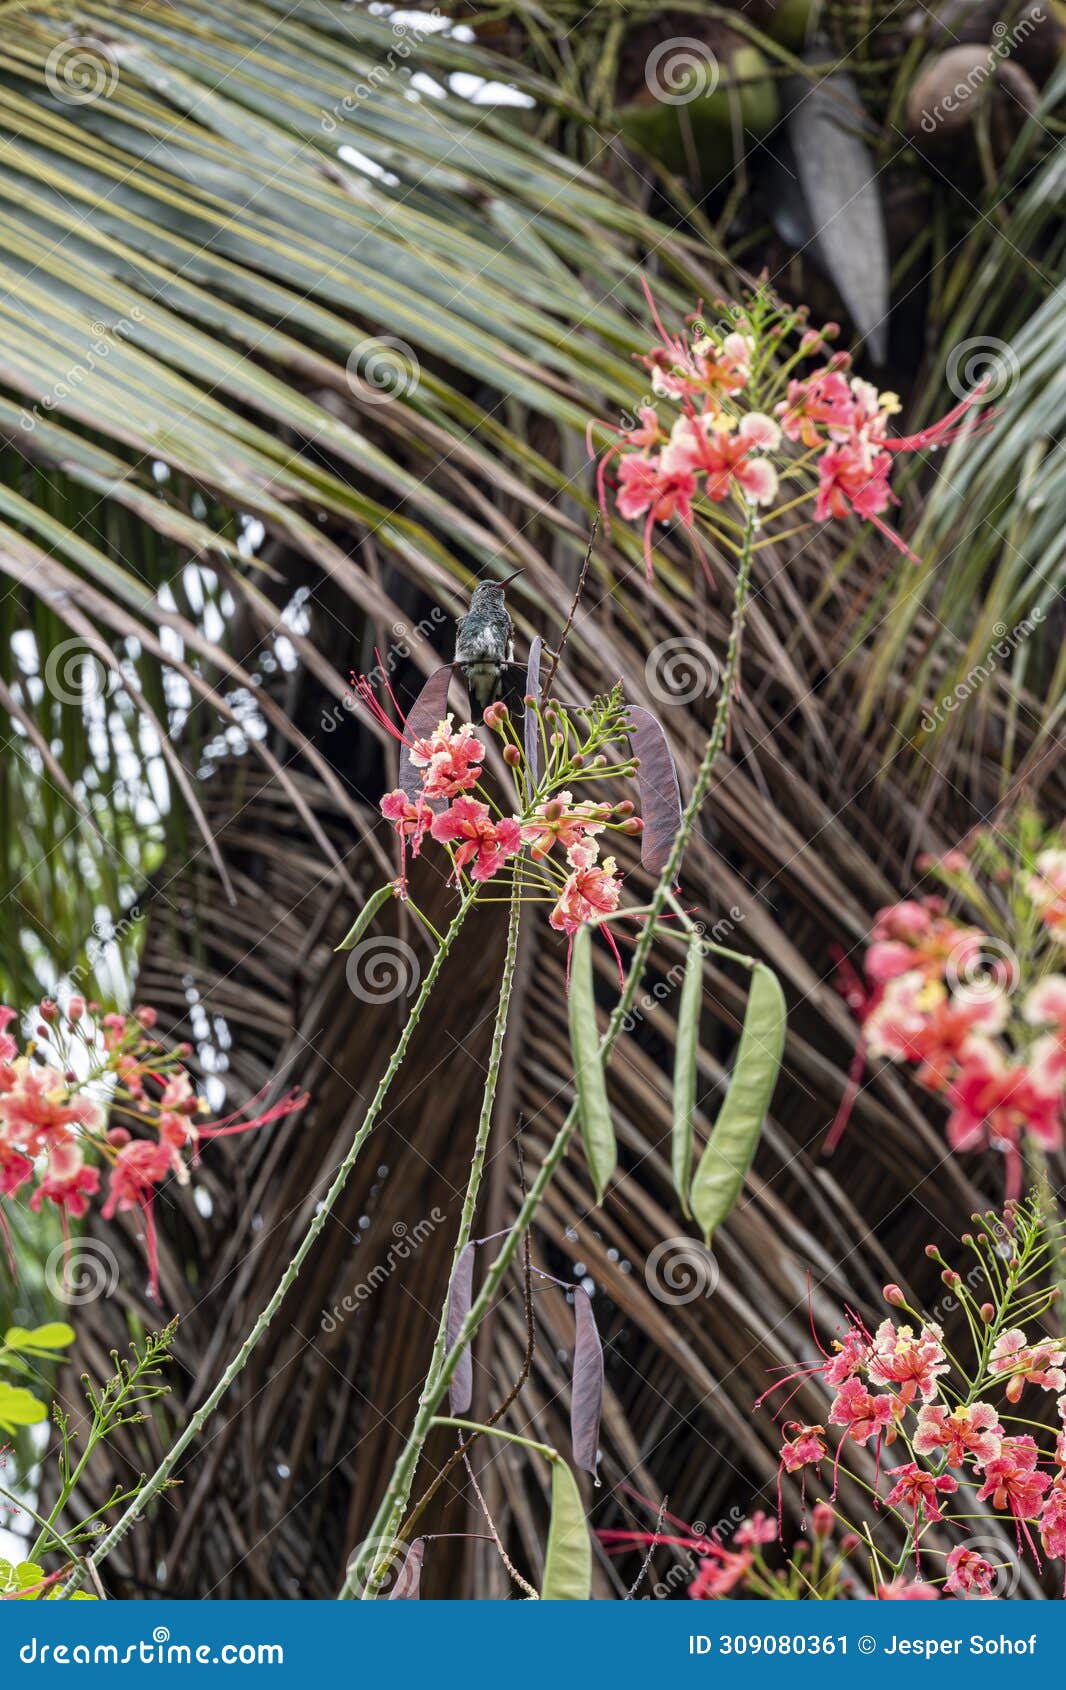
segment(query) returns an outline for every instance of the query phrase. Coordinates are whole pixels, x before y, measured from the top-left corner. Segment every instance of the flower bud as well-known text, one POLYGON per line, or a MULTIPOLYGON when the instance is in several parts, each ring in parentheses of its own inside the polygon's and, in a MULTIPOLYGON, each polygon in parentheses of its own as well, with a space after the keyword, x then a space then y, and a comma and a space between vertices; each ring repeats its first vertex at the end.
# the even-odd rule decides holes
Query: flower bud
POLYGON ((644 830, 645 825, 643 819, 636 817, 630 817, 621 824, 620 830, 623 834, 635 836, 640 835, 644 830))
POLYGON ((58 1008, 55 1002, 49 998, 43 998, 39 1006, 39 1013, 41 1017, 45 1022, 50 1023, 54 1022, 58 1014, 58 1008))
POLYGON ((122 1127, 114 1127, 107 1131, 106 1136, 108 1143, 119 1148, 131 1141, 131 1135, 128 1130, 122 1127))
POLYGON ((812 1510, 811 1523, 814 1535, 819 1538, 825 1538, 830 1534, 835 1523, 835 1516, 834 1511, 830 1505, 824 1502, 817 1502, 812 1510))
POLYGON ((483 712, 483 723, 491 730, 498 731, 509 716, 507 704, 499 700, 488 705, 483 712))
POLYGON ((615 806, 615 810, 618 815, 622 817, 632 816, 635 806, 630 800, 625 800, 620 802, 615 806))
POLYGON ((892 1306, 899 1307, 905 1307, 905 1299, 902 1290, 898 1284, 893 1282, 884 1286, 883 1291, 884 1300, 892 1306))
POLYGON ((75 995, 70 998, 67 1008, 67 1018, 72 1023, 77 1023, 83 1016, 86 1007, 85 1000, 79 995, 75 995))
POLYGON ((995 1314, 994 1306, 990 1303, 986 1303, 982 1304, 979 1311, 982 1322, 987 1325, 993 1321, 995 1314))
POLYGON ((141 1026, 150 1029, 156 1025, 158 1018, 158 1012, 152 1006, 137 1006, 134 1010, 134 1017, 141 1026))
POLYGON ((504 747, 502 755, 504 760, 510 767, 515 768, 521 764, 522 760, 522 754, 520 748, 516 745, 509 743, 504 747))
POLYGON ((853 1552, 859 1545, 861 1540, 858 1535, 853 1532, 848 1532, 841 1540, 840 1546, 842 1554, 847 1555, 853 1552))

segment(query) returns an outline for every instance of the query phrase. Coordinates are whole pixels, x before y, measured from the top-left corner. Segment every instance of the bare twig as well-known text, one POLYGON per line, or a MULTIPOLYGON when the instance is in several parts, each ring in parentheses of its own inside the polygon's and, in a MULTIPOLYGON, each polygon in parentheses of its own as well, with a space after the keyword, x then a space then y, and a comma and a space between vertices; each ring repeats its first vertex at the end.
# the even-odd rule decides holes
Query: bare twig
POLYGON ((547 678, 542 689, 541 700, 542 704, 547 704, 560 661, 586 581, 591 562, 593 550, 598 530, 599 514, 595 513, 584 559, 561 638, 553 654, 547 678))

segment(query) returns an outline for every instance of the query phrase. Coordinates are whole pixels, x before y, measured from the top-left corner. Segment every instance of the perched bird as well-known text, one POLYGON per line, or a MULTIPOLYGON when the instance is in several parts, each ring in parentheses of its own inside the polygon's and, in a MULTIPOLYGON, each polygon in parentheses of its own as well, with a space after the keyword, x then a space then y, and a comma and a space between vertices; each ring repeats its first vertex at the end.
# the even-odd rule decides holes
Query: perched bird
POLYGON ((517 570, 501 582, 485 581, 475 587, 467 614, 457 619, 454 663, 462 669, 471 696, 481 710, 501 697, 505 689, 505 670, 514 659, 514 627, 505 602, 505 586, 523 571, 517 570))

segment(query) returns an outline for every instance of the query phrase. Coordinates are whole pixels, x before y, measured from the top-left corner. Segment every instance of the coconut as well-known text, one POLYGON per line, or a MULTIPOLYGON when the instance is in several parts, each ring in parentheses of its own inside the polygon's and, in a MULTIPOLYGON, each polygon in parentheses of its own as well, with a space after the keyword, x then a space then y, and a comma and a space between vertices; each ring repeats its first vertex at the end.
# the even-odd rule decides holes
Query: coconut
POLYGON ((911 135, 929 152, 952 149, 967 135, 979 113, 991 102, 993 144, 997 156, 1003 156, 1028 114, 1038 109, 1039 93, 1027 72, 996 48, 975 44, 955 46, 926 60, 913 83, 907 101, 907 120, 911 135))
POLYGON ((645 86, 639 97, 619 110, 615 116, 622 133, 673 172, 688 174, 697 166, 704 177, 727 173, 734 162, 736 141, 742 133, 755 138, 765 135, 778 120, 780 109, 778 92, 767 59, 759 49, 730 30, 720 30, 706 41, 676 49, 666 40, 648 54, 645 69, 645 86))

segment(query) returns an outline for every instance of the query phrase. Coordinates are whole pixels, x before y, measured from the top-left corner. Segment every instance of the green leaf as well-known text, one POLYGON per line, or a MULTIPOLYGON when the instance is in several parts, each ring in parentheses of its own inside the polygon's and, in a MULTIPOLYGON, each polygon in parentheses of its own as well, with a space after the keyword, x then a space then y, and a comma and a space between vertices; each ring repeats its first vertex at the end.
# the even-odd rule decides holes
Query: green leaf
POLYGON ((46 1406, 24 1388, 0 1382, 0 1429, 12 1434, 18 1427, 41 1423, 46 1417, 46 1406))
POLYGON ((703 951, 697 940, 689 944, 679 1004, 673 1090, 672 1167, 674 1183, 686 1218, 691 1218, 690 1195, 692 1172, 693 1117, 696 1105, 700 1020, 703 992, 703 951))
POLYGON ((65 1323, 54 1322, 31 1329, 12 1327, 4 1334, 4 1347, 17 1352, 27 1352, 35 1354, 58 1351, 73 1343, 75 1336, 73 1329, 65 1323))
POLYGON ((735 1065, 725 1099, 692 1184, 691 1205, 709 1248, 714 1230, 726 1219, 741 1192, 773 1094, 783 1053, 787 1017, 783 994, 775 973, 759 962, 754 968, 745 1019, 735 1065))
POLYGON ((616 1165, 617 1149, 609 1108, 596 1019, 590 929, 582 925, 575 938, 572 961, 569 997, 569 1025, 575 1077, 575 1089, 581 1135, 594 1184, 597 1202, 601 1202, 616 1165))
POLYGON ((545 1600, 589 1600, 591 1592, 591 1545, 583 1506, 577 1484, 569 1465, 560 1458, 552 1463, 552 1505, 541 1597, 545 1600))
POLYGON ((380 908, 394 894, 393 885, 389 884, 375 891, 366 902, 348 933, 335 950, 339 952, 350 950, 356 945, 380 908))

